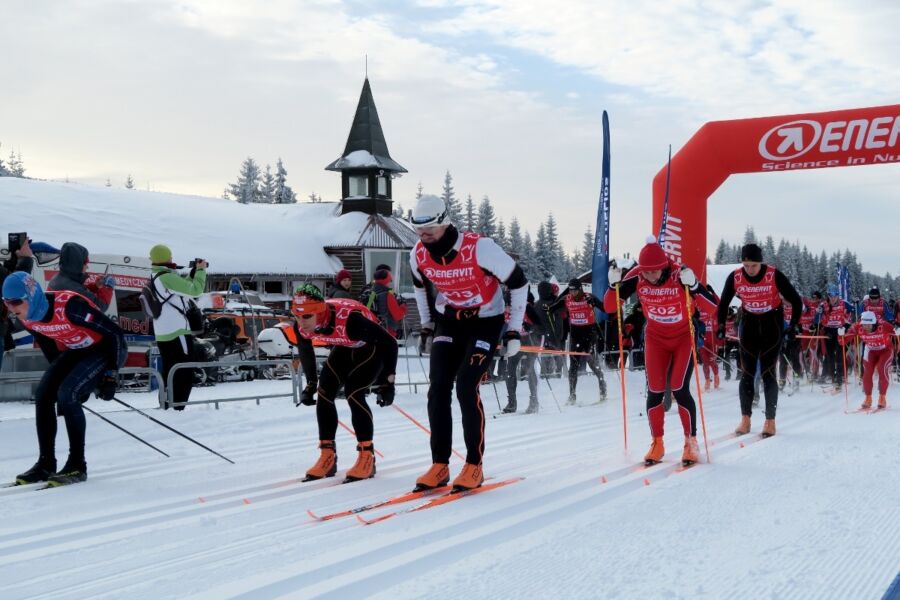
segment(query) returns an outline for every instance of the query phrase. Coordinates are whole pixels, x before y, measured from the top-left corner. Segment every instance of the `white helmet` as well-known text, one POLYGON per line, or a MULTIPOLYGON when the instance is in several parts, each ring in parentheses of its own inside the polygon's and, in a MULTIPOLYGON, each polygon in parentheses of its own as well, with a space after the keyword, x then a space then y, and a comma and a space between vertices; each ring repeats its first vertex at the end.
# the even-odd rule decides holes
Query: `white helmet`
POLYGON ((874 312, 870 311, 866 311, 861 314, 860 321, 861 325, 875 325, 877 322, 877 318, 874 312))
POLYGON ((414 228, 421 228, 434 226, 450 223, 449 214, 443 199, 437 196, 428 194, 430 195, 422 195, 417 201, 411 213, 410 221, 414 228))

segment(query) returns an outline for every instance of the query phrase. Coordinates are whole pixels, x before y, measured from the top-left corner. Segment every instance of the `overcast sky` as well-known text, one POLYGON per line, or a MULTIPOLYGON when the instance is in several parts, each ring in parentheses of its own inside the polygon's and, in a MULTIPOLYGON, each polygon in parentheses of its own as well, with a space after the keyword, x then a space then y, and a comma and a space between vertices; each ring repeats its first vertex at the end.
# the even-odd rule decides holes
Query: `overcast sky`
MULTIPOLYGON (((552 209, 568 249, 580 245, 586 225, 595 223, 602 147, 600 117, 606 108, 612 123, 612 253, 637 250, 650 229, 651 179, 664 163, 669 143, 676 152, 706 121, 900 103, 900 1, 750 1, 420 0, 375 3, 356 0, 139 0, 0 0, 0 100, 0 154, 21 150, 29 176, 121 185, 130 172, 140 188, 218 196, 248 155, 263 164, 283 158, 291 183, 303 200, 313 191, 327 200, 340 199, 340 176, 322 169, 341 154, 365 74, 365 62, 391 155, 410 172, 394 185, 394 198, 408 208, 420 181, 427 192, 439 193, 445 170, 451 170, 458 197, 489 195, 506 222, 515 214, 532 233, 552 209)), ((710 253, 722 236, 737 242, 748 224, 759 233, 801 241, 814 250, 852 247, 869 270, 900 272, 900 251, 896 242, 900 164, 733 177, 711 199, 709 230, 710 253)))

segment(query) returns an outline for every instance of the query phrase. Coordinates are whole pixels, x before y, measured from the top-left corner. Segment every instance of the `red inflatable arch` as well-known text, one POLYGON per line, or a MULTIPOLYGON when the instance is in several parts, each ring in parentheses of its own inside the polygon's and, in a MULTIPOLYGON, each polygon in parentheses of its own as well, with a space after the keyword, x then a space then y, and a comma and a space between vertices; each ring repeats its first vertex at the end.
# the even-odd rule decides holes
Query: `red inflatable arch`
MULTIPOLYGON (((900 105, 885 106, 817 113, 710 122, 703 125, 672 159, 668 212, 664 249, 670 257, 704 274, 707 254, 707 200, 732 174, 850 166, 886 163, 900 163, 900 105)), ((653 231, 659 231, 663 213, 666 183, 665 165, 653 179, 653 231)))

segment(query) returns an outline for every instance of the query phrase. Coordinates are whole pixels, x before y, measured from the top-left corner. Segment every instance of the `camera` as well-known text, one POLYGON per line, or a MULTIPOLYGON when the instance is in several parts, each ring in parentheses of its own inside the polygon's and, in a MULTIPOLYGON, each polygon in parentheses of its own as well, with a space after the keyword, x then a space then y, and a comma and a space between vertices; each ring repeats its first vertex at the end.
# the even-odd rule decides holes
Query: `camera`
POLYGON ((27 233, 23 232, 19 233, 8 233, 8 249, 10 257, 15 257, 17 252, 27 240, 27 233))
POLYGON ((205 262, 205 259, 201 258, 194 258, 196 259, 190 261, 188 266, 192 269, 196 269, 198 264, 202 262, 205 262))

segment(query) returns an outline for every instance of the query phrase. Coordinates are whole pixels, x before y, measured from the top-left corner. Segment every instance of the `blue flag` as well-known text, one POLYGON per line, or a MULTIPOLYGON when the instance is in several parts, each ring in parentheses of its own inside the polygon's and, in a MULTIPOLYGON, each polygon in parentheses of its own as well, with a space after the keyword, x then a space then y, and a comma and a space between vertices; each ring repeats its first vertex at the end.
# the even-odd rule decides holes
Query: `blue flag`
MULTIPOLYGON (((610 144, 609 121, 607 112, 603 111, 602 119, 603 131, 602 180, 595 234, 594 249, 592 263, 592 291, 595 296, 602 298, 608 288, 610 212, 610 144)), ((599 313, 600 319, 605 319, 605 313, 599 313)))
POLYGON ((850 303, 850 276, 848 268, 838 263, 837 268, 837 278, 840 297, 846 302, 850 303))
POLYGON ((665 191, 663 211, 661 219, 660 229, 657 238, 660 245, 664 244, 667 225, 670 178, 671 170, 671 145, 669 145, 669 150, 666 174, 666 186, 665 191))

